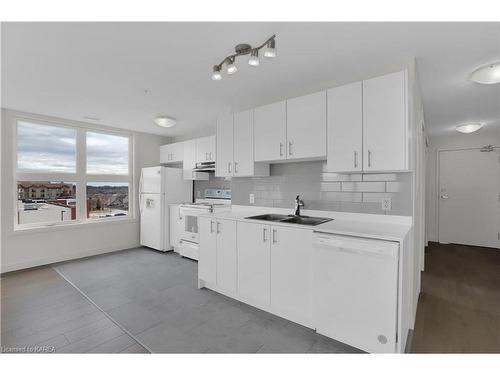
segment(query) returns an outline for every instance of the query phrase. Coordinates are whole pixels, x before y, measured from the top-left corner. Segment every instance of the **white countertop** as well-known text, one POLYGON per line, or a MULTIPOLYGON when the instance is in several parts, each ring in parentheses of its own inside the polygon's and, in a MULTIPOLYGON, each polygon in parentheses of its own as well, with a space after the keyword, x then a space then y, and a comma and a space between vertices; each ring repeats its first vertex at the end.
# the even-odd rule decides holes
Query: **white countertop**
POLYGON ((302 210, 302 215, 309 216, 333 218, 334 220, 315 226, 308 226, 297 224, 247 219, 247 217, 256 215, 269 213, 278 214, 291 214, 293 210, 280 208, 247 206, 237 206, 233 205, 231 210, 200 214, 200 216, 211 217, 222 219, 256 222, 261 224, 265 223, 280 226, 290 226, 313 231, 353 236, 379 239, 402 242, 412 227, 412 218, 408 216, 366 214, 329 211, 307 210, 302 210))

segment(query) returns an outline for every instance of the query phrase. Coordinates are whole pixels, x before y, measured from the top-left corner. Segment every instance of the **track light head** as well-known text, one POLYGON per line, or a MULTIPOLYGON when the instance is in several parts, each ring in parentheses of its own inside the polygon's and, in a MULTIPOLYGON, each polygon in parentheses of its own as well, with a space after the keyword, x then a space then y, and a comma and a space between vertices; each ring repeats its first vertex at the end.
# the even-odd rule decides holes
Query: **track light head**
POLYGON ((222 79, 221 69, 219 65, 214 65, 213 67, 212 80, 217 81, 222 79))
POLYGON ((248 64, 251 66, 256 67, 260 65, 260 63, 258 55, 258 49, 254 49, 251 51, 251 55, 248 61, 248 64))
POLYGON ((275 58, 277 54, 276 53, 275 41, 276 40, 272 39, 268 41, 266 47, 264 54, 265 57, 270 58, 275 58))
POLYGON ((227 66, 226 68, 227 74, 232 75, 236 73, 238 69, 234 63, 235 62, 235 58, 234 57, 232 58, 228 58, 227 61, 227 66))

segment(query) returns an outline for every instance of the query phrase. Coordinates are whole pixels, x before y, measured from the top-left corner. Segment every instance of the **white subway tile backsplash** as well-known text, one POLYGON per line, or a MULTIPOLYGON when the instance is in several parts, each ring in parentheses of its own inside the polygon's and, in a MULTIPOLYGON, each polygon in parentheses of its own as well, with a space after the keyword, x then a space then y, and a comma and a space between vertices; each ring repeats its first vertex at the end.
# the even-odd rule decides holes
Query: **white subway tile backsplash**
POLYGON ((362 174, 343 174, 333 173, 323 172, 322 175, 322 180, 325 181, 331 182, 350 181, 362 181, 362 174))
POLYGON ((392 200, 392 194, 390 193, 362 193, 362 201, 368 203, 381 203, 384 198, 391 198, 392 200))
POLYGON ((393 181, 389 181, 387 182, 386 183, 386 192, 391 192, 393 193, 400 192, 402 187, 400 182, 393 181))
POLYGON ((324 200, 330 201, 349 202, 362 202, 362 193, 354 192, 322 192, 321 195, 321 199, 324 200))
POLYGON ((385 192, 385 182, 342 182, 342 191, 353 192, 385 192))
POLYGON ((335 192, 341 191, 341 183, 339 182, 322 182, 321 181, 320 186, 321 191, 337 191, 335 192))
POLYGON ((391 174, 364 174, 363 177, 363 181, 396 181, 398 177, 397 174, 393 173, 391 174))

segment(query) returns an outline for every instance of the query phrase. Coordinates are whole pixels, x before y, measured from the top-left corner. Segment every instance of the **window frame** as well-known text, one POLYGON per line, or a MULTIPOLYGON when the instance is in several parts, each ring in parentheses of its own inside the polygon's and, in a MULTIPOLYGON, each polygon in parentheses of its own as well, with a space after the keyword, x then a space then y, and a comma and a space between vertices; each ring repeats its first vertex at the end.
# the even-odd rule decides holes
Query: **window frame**
POLYGON ((14 230, 19 230, 62 227, 71 227, 83 225, 132 221, 136 221, 135 172, 134 159, 135 135, 131 132, 113 129, 105 129, 88 124, 61 120, 48 120, 36 117, 15 115, 13 119, 13 188, 14 210, 13 214, 14 230), (56 172, 48 172, 37 173, 17 171, 18 163, 18 123, 23 121, 42 125, 66 128, 76 130, 76 173, 56 172), (40 223, 18 224, 17 215, 17 187, 18 181, 60 181, 76 184, 76 219, 70 222, 40 223), (98 133, 108 135, 114 135, 128 138, 128 175, 111 174, 87 174, 86 145, 86 132, 98 133), (128 193, 129 207, 127 216, 103 218, 87 218, 87 184, 96 182, 122 182, 128 184, 128 193))

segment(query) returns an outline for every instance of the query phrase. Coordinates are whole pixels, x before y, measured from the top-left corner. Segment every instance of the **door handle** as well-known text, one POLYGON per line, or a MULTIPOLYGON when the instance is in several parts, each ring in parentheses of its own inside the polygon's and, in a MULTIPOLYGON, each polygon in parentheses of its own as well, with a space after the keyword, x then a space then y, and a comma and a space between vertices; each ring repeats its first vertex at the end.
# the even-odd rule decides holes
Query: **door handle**
POLYGON ((208 160, 208 152, 206 152, 205 155, 205 160, 208 160))
POLYGON ((229 162, 228 165, 228 174, 231 174, 231 162, 229 162))
POLYGON ((288 153, 291 157, 292 153, 292 143, 290 140, 288 143, 288 153))
POLYGON ((275 244, 277 243, 277 231, 278 230, 274 229, 272 231, 272 243, 275 244))
POLYGON ((212 152, 210 152, 209 155, 209 160, 212 160, 213 159, 212 154, 212 152))
POLYGON ((214 232, 213 227, 213 223, 215 222, 211 221, 210 222, 210 232, 213 233, 214 232))
POLYGON ((371 167, 372 166, 371 159, 371 152, 369 149, 367 153, 368 155, 368 167, 371 167))
POLYGON ((446 194, 442 194, 440 197, 443 199, 447 199, 450 197, 446 194))
POLYGON ((221 233, 220 226, 220 222, 217 222, 217 233, 220 234, 221 233))
POLYGON ((265 243, 267 240, 266 233, 267 229, 265 228, 263 228, 263 242, 265 243))
POLYGON ((283 155, 283 150, 282 152, 283 145, 280 141, 279 148, 279 156, 282 157, 283 155))
POLYGON ((237 167, 238 162, 234 162, 234 171, 235 175, 237 172, 238 174, 237 167))
POLYGON ((354 168, 357 168, 358 164, 357 159, 357 153, 358 152, 354 151, 354 168))

